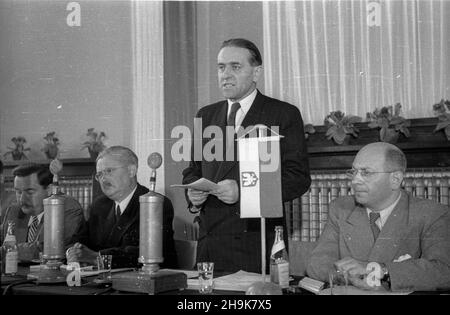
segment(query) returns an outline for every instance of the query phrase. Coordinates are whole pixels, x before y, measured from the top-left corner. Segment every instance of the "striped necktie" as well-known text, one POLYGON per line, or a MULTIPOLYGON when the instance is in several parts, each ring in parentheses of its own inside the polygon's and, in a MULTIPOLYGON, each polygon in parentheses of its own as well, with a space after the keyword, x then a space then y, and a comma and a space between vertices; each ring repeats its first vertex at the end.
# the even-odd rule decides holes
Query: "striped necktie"
POLYGON ((27 241, 30 243, 35 241, 37 234, 38 227, 39 221, 36 215, 32 217, 32 222, 29 227, 28 232, 27 241))
POLYGON ((378 218, 380 218, 380 214, 375 212, 370 212, 369 215, 370 226, 374 237, 375 242, 376 241, 379 235, 380 231, 379 227, 375 223, 378 218))

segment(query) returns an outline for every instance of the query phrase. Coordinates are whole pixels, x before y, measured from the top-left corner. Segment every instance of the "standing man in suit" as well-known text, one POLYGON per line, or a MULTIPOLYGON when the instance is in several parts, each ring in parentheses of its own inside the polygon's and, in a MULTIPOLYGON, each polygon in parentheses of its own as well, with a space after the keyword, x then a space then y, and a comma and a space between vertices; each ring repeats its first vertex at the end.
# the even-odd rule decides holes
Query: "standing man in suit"
MULTIPOLYGON (((97 198, 92 204, 89 211, 89 218, 75 236, 71 244, 75 244, 66 251, 67 262, 81 262, 95 265, 98 254, 112 254, 112 267, 137 267, 139 251, 139 223, 140 209, 139 196, 146 194, 149 190, 137 182, 138 158, 132 150, 122 146, 112 146, 101 152, 96 161, 96 178, 99 182, 104 195, 97 198)), ((164 197, 163 214, 163 253, 164 261, 161 266, 174 268, 178 267, 173 237, 172 223, 174 214, 174 210, 172 204, 168 198, 164 197)))
MULTIPOLYGON (((8 221, 14 221, 15 234, 18 245, 19 260, 25 262, 39 258, 39 252, 43 251, 44 229, 44 211, 43 200, 49 197, 48 186, 52 183, 53 177, 47 166, 30 163, 16 167, 13 171, 14 179, 14 186, 17 203, 8 207, 5 213, 1 228, 2 243, 7 231, 8 221)), ((70 240, 83 221, 83 211, 78 201, 69 196, 65 196, 64 231, 64 244, 69 245, 70 240)))
MULTIPOLYGON (((301 196, 308 188, 310 184, 309 170, 302 118, 299 110, 295 106, 263 95, 255 88, 263 72, 261 55, 257 47, 250 41, 240 38, 223 41, 217 59, 218 83, 225 100, 201 108, 196 117, 202 121, 202 131, 211 126, 218 126, 226 136, 226 126, 246 128, 260 124, 272 128, 279 128, 279 132, 283 137, 280 144, 281 158, 282 198, 284 202, 301 196)), ((216 270, 237 271, 241 269, 251 272, 261 272, 260 219, 240 219, 240 209, 239 164, 236 158, 227 156, 222 159, 210 159, 204 156, 197 160, 194 154, 194 149, 192 149, 190 166, 183 171, 183 184, 191 183, 203 177, 217 183, 220 188, 210 193, 191 189, 186 190, 190 213, 199 212, 200 228, 197 250, 197 261, 214 261, 216 270)), ((274 225, 284 225, 284 219, 267 219, 267 248, 271 248, 274 238, 274 225)), ((203 139, 202 148, 208 145, 208 141, 222 141, 222 139, 203 139)), ((287 244, 287 229, 285 228, 285 241, 287 244)))
POLYGON ((442 288, 450 288, 450 211, 448 207, 430 200, 418 199, 401 189, 406 167, 406 159, 402 151, 395 146, 387 143, 380 142, 369 144, 362 148, 355 157, 352 168, 348 173, 355 196, 346 196, 334 200, 330 206, 328 221, 316 247, 312 252, 307 270, 308 276, 324 281, 328 281, 328 271, 334 267, 348 274, 352 284, 357 287, 370 290, 389 289, 394 291, 431 290, 442 288), (373 261, 374 270, 367 264, 373 261), (375 284, 373 280, 378 280, 381 285, 375 284))

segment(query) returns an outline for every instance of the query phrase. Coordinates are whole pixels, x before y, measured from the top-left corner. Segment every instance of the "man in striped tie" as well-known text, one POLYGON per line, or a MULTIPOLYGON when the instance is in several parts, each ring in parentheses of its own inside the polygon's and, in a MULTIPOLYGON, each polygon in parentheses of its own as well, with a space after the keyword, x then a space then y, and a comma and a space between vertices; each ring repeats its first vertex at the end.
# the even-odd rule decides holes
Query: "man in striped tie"
MULTIPOLYGON (((13 170, 14 180, 14 186, 17 202, 6 209, 1 226, 1 233, 0 237, 2 243, 7 231, 8 220, 15 222, 15 234, 18 245, 19 253, 19 260, 24 262, 39 258, 39 252, 43 251, 44 227, 44 213, 43 200, 50 196, 47 187, 52 182, 53 176, 47 166, 30 163, 19 166, 13 170)), ((67 246, 72 236, 83 221, 83 210, 79 203, 71 197, 66 196, 65 205, 64 242, 67 246)))

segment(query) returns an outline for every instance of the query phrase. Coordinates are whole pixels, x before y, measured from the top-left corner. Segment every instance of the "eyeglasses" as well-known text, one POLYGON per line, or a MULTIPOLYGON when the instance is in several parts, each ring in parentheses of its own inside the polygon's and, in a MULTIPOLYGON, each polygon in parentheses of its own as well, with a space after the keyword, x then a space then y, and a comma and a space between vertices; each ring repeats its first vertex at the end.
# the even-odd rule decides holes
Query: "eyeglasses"
POLYGON ((108 168, 107 168, 102 171, 97 172, 95 175, 96 180, 99 181, 101 180, 103 176, 108 175, 106 176, 111 176, 114 170, 121 169, 119 168, 124 168, 127 166, 118 166, 120 167, 108 168))
POLYGON ((392 173, 397 171, 369 171, 366 169, 356 169, 352 168, 352 169, 346 171, 346 176, 351 179, 352 179, 359 173, 362 178, 364 179, 368 179, 374 175, 374 174, 385 173, 392 173))

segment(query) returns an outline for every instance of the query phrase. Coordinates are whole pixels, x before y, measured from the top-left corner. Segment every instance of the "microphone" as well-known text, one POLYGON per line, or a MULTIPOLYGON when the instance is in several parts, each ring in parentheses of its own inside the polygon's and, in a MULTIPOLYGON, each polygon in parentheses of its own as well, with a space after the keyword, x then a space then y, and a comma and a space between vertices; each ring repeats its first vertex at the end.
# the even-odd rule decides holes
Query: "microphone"
POLYGON ((155 152, 148 157, 147 162, 148 166, 150 167, 152 171, 150 179, 150 185, 149 189, 154 192, 155 191, 156 179, 156 169, 160 167, 162 163, 162 157, 159 153, 155 152))
POLYGON ((55 159, 53 160, 52 160, 49 166, 49 169, 50 171, 53 175, 53 185, 58 185, 59 179, 58 174, 62 171, 63 165, 63 164, 60 160, 56 159, 55 159))

